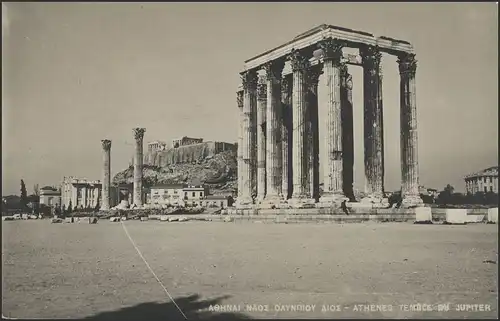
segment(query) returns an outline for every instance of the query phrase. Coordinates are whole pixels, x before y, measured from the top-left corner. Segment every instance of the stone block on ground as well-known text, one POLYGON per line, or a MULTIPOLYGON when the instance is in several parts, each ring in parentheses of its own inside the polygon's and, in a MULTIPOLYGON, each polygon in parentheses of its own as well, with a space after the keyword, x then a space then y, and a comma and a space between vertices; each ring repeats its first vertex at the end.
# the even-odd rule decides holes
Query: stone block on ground
POLYGON ((6 216, 2 217, 2 220, 5 221, 13 221, 14 219, 14 217, 12 216, 6 216))
POLYGON ((119 222, 120 220, 120 218, 118 217, 112 217, 108 220, 110 220, 110 222, 119 222))
POLYGON ((58 218, 53 218, 51 221, 51 223, 61 223, 64 221, 62 219, 58 218))
POLYGON ((66 219, 65 217, 65 222, 68 223, 74 223, 74 218, 72 217, 67 217, 66 219))
POLYGON ((167 221, 172 222, 177 221, 180 219, 177 217, 171 217, 167 219, 169 220, 167 221))
POLYGON ((140 221, 147 221, 150 219, 147 217, 142 217, 141 216, 140 221))
POLYGON ((28 220, 29 219, 29 215, 27 214, 22 214, 22 216, 21 216, 23 220, 28 220))
POLYGON ((189 220, 187 217, 183 216, 184 217, 179 217, 178 221, 180 222, 184 222, 189 220))
POLYGON ((96 224, 98 219, 96 218, 98 217, 89 217, 89 224, 96 224))
POLYGON ((489 223, 498 223, 498 208, 489 208, 488 210, 487 219, 489 223))
POLYGON ((446 217, 445 222, 448 224, 466 224, 467 220, 467 210, 465 209, 446 209, 446 217))
POLYGON ((422 224, 428 223, 426 224, 432 223, 432 211, 430 207, 418 207, 416 208, 415 209, 415 213, 416 217, 415 219, 415 223, 422 224))
POLYGON ((169 219, 167 215, 160 215, 160 221, 164 222, 165 221, 169 221, 169 219))
POLYGON ((224 219, 224 222, 233 222, 234 220, 232 217, 228 216, 227 215, 224 219))

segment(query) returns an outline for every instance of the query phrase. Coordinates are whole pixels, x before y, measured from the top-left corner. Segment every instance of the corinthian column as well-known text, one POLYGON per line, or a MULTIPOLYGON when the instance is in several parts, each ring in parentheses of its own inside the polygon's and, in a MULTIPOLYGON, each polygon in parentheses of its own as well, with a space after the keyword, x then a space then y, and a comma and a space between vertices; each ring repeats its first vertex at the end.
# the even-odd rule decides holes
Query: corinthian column
POLYGON ((282 141, 281 137, 282 125, 281 86, 281 76, 284 65, 284 60, 278 60, 267 63, 265 66, 267 86, 267 144, 266 165, 267 179, 267 194, 265 200, 265 205, 271 207, 279 207, 283 200, 282 193, 282 141))
POLYGON ((266 194, 266 115, 267 93, 267 87, 266 82, 264 78, 259 78, 257 88, 257 200, 262 201, 266 194))
POLYGON ((283 199, 286 200, 290 198, 293 190, 292 163, 292 145, 293 141, 292 128, 292 79, 290 76, 284 76, 281 81, 282 124, 282 191, 283 199))
POLYGON ((134 136, 136 143, 135 147, 134 162, 134 170, 133 193, 133 203, 137 206, 142 206, 142 191, 143 169, 143 141, 145 130, 145 128, 134 128, 134 136))
POLYGON ((342 152, 342 129, 341 106, 340 75, 343 42, 337 39, 328 38, 318 43, 323 52, 324 70, 328 95, 327 106, 327 116, 325 119, 326 124, 322 128, 326 128, 325 139, 325 146, 327 158, 326 163, 323 168, 324 172, 323 176, 324 186, 319 206, 331 206, 340 204, 342 201, 347 200, 343 193, 343 165, 342 161, 343 157, 342 152))
POLYGON ((307 84, 308 88, 306 100, 307 102, 307 109, 306 113, 307 117, 306 125, 307 137, 308 169, 308 184, 306 188, 308 195, 316 201, 319 199, 319 128, 318 123, 319 119, 318 110, 318 85, 319 77, 322 72, 322 65, 311 67, 307 74, 307 84))
POLYGON ((314 206, 314 200, 307 195, 306 190, 308 171, 308 166, 306 138, 306 128, 305 124, 306 118, 306 87, 305 78, 309 64, 308 59, 297 50, 293 50, 289 57, 291 63, 293 74, 293 94, 292 98, 293 120, 293 144, 292 148, 293 168, 293 190, 292 197, 289 203, 295 208, 314 206))
POLYGON ((363 60, 364 92, 364 141, 365 151, 364 155, 365 163, 365 191, 366 195, 362 202, 375 204, 375 206, 384 206, 389 205, 384 194, 384 161, 383 138, 383 114, 382 93, 381 54, 377 47, 367 46, 360 51, 363 60))
POLYGON ((243 91, 238 91, 237 94, 238 116, 238 148, 237 152, 238 180, 238 191, 237 198, 240 198, 242 191, 242 181, 243 183, 242 174, 242 154, 243 132, 243 91))
POLYGON ((347 64, 346 66, 345 63, 341 69, 341 97, 342 139, 343 163, 342 167, 343 171, 343 187, 344 195, 354 202, 355 198, 353 190, 354 174, 354 144, 353 121, 353 109, 352 90, 353 86, 352 81, 352 76, 348 72, 347 64))
POLYGON ((256 100, 257 75, 255 71, 247 71, 242 74, 243 90, 243 123, 242 156, 242 164, 241 169, 242 173, 242 191, 237 203, 237 208, 249 208, 253 203, 252 194, 253 190, 253 186, 252 182, 254 173, 253 168, 255 164, 254 152, 256 143, 255 135, 253 134, 254 130, 253 123, 256 122, 254 115, 256 100))
POLYGON ((111 183, 110 179, 111 175, 110 172, 111 168, 110 163, 111 163, 110 159, 111 141, 106 139, 101 141, 103 150, 103 165, 102 188, 102 200, 100 208, 103 210, 110 210, 110 187, 111 183))
POLYGON ((402 185, 402 206, 407 207, 422 205, 423 202, 419 194, 418 148, 417 131, 416 102, 415 77, 417 65, 414 54, 405 54, 399 55, 398 60, 400 75, 400 110, 401 132, 401 153, 402 185))

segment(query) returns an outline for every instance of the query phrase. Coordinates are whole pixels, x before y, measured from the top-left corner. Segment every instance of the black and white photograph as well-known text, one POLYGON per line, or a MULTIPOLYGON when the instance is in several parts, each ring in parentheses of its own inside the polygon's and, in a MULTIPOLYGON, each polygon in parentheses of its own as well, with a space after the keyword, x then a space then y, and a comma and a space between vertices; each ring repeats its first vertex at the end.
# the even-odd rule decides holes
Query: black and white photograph
POLYGON ((12 2, 2 2, 2 319, 133 320, 356 319, 498 319, 498 2, 12 2))

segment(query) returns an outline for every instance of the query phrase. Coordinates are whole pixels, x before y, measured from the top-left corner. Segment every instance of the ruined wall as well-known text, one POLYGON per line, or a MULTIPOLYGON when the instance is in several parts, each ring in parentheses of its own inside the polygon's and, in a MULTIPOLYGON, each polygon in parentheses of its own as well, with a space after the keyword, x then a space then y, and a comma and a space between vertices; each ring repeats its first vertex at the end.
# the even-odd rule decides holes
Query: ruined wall
POLYGON ((223 142, 203 142, 203 143, 181 146, 177 148, 170 148, 163 151, 154 151, 145 153, 144 158, 144 164, 153 165, 163 167, 173 164, 189 163, 201 161, 208 157, 212 157, 217 154, 228 150, 232 150, 236 152, 237 145, 223 142))

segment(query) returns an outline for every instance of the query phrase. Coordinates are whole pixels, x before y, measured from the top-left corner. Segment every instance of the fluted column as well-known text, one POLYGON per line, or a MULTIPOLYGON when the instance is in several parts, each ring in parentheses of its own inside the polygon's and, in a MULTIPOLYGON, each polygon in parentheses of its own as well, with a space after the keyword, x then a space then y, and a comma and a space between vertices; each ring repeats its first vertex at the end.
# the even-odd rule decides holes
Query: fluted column
POLYGON ((267 192, 265 200, 265 205, 278 208, 283 199, 282 194, 282 136, 281 138, 282 124, 281 87, 281 76, 284 65, 284 60, 276 60, 268 63, 264 66, 266 74, 267 94, 267 148, 266 161, 267 183, 267 192))
POLYGON ((102 182, 102 194, 101 209, 106 211, 109 210, 109 198, 110 200, 109 188, 111 185, 111 141, 108 139, 101 140, 102 145, 103 157, 102 182))
POLYGON ((282 77, 281 84, 281 92, 282 114, 282 191, 283 199, 286 200, 291 197, 293 188, 293 179, 292 172, 293 174, 292 161, 292 145, 293 141, 292 128, 292 77, 287 75, 282 77))
POLYGON ((243 90, 243 128, 242 151, 242 193, 238 200, 237 205, 238 208, 249 208, 253 203, 252 195, 253 189, 252 178, 253 180, 253 168, 255 164, 254 152, 256 143, 255 135, 253 135, 253 124, 256 120, 253 112, 255 111, 256 99, 257 75, 255 71, 247 71, 242 74, 243 90))
POLYGON ((418 148, 416 106, 416 98, 415 77, 417 65, 414 54, 401 54, 398 58, 400 77, 400 110, 401 132, 401 158, 402 180, 402 206, 406 207, 424 204, 419 194, 418 148))
POLYGON ((365 151, 364 155, 365 165, 365 197, 362 202, 370 203, 382 206, 388 205, 387 200, 384 194, 384 162, 383 127, 382 79, 381 70, 381 54, 377 47, 367 46, 360 51, 363 60, 364 104, 364 143, 365 151))
POLYGON ((343 192, 342 133, 340 77, 342 50, 345 44, 341 40, 328 38, 318 43, 323 52, 324 71, 328 95, 327 106, 327 116, 324 121, 327 123, 323 126, 326 130, 325 137, 325 146, 327 159, 322 170, 324 170, 323 177, 324 185, 323 192, 320 198, 320 206, 330 206, 337 205, 347 199, 343 192))
POLYGON ((134 136, 136 144, 135 143, 134 164, 134 170, 133 193, 133 203, 137 206, 142 206, 142 198, 143 164, 143 141, 145 130, 145 128, 134 128, 134 136))
POLYGON ((319 119, 318 110, 318 85, 319 77, 322 72, 322 65, 311 67, 307 74, 307 85, 308 89, 306 98, 307 104, 306 102, 307 109, 306 113, 307 117, 306 123, 307 139, 308 167, 308 177, 307 175, 308 183, 306 187, 308 195, 316 201, 319 199, 319 130, 318 123, 319 119))
POLYGON ((238 91, 237 94, 238 117, 238 147, 237 154, 238 176, 238 191, 237 198, 240 197, 243 189, 242 186, 243 179, 242 178, 242 154, 243 132, 243 91, 238 91))
POLYGON ((305 81, 306 81, 307 68, 310 66, 307 58, 297 50, 293 50, 289 57, 291 63, 293 74, 293 93, 292 98, 293 120, 293 129, 292 133, 293 137, 292 155, 293 161, 293 190, 292 197, 290 201, 291 205, 298 208, 314 206, 314 200, 307 195, 306 189, 308 169, 307 165, 308 161, 307 157, 306 132, 306 128, 305 124, 306 118, 306 93, 307 89, 305 81))
POLYGON ((343 183, 343 187, 344 195, 349 198, 349 200, 354 201, 355 199, 353 190, 354 176, 354 143, 353 120, 353 109, 352 90, 353 86, 352 81, 352 76, 348 72, 347 65, 344 64, 341 69, 341 108, 342 130, 342 147, 343 155, 342 159, 343 183))
POLYGON ((257 90, 257 200, 262 201, 266 195, 266 125, 266 116, 267 94, 267 87, 265 78, 261 77, 258 81, 257 90))

